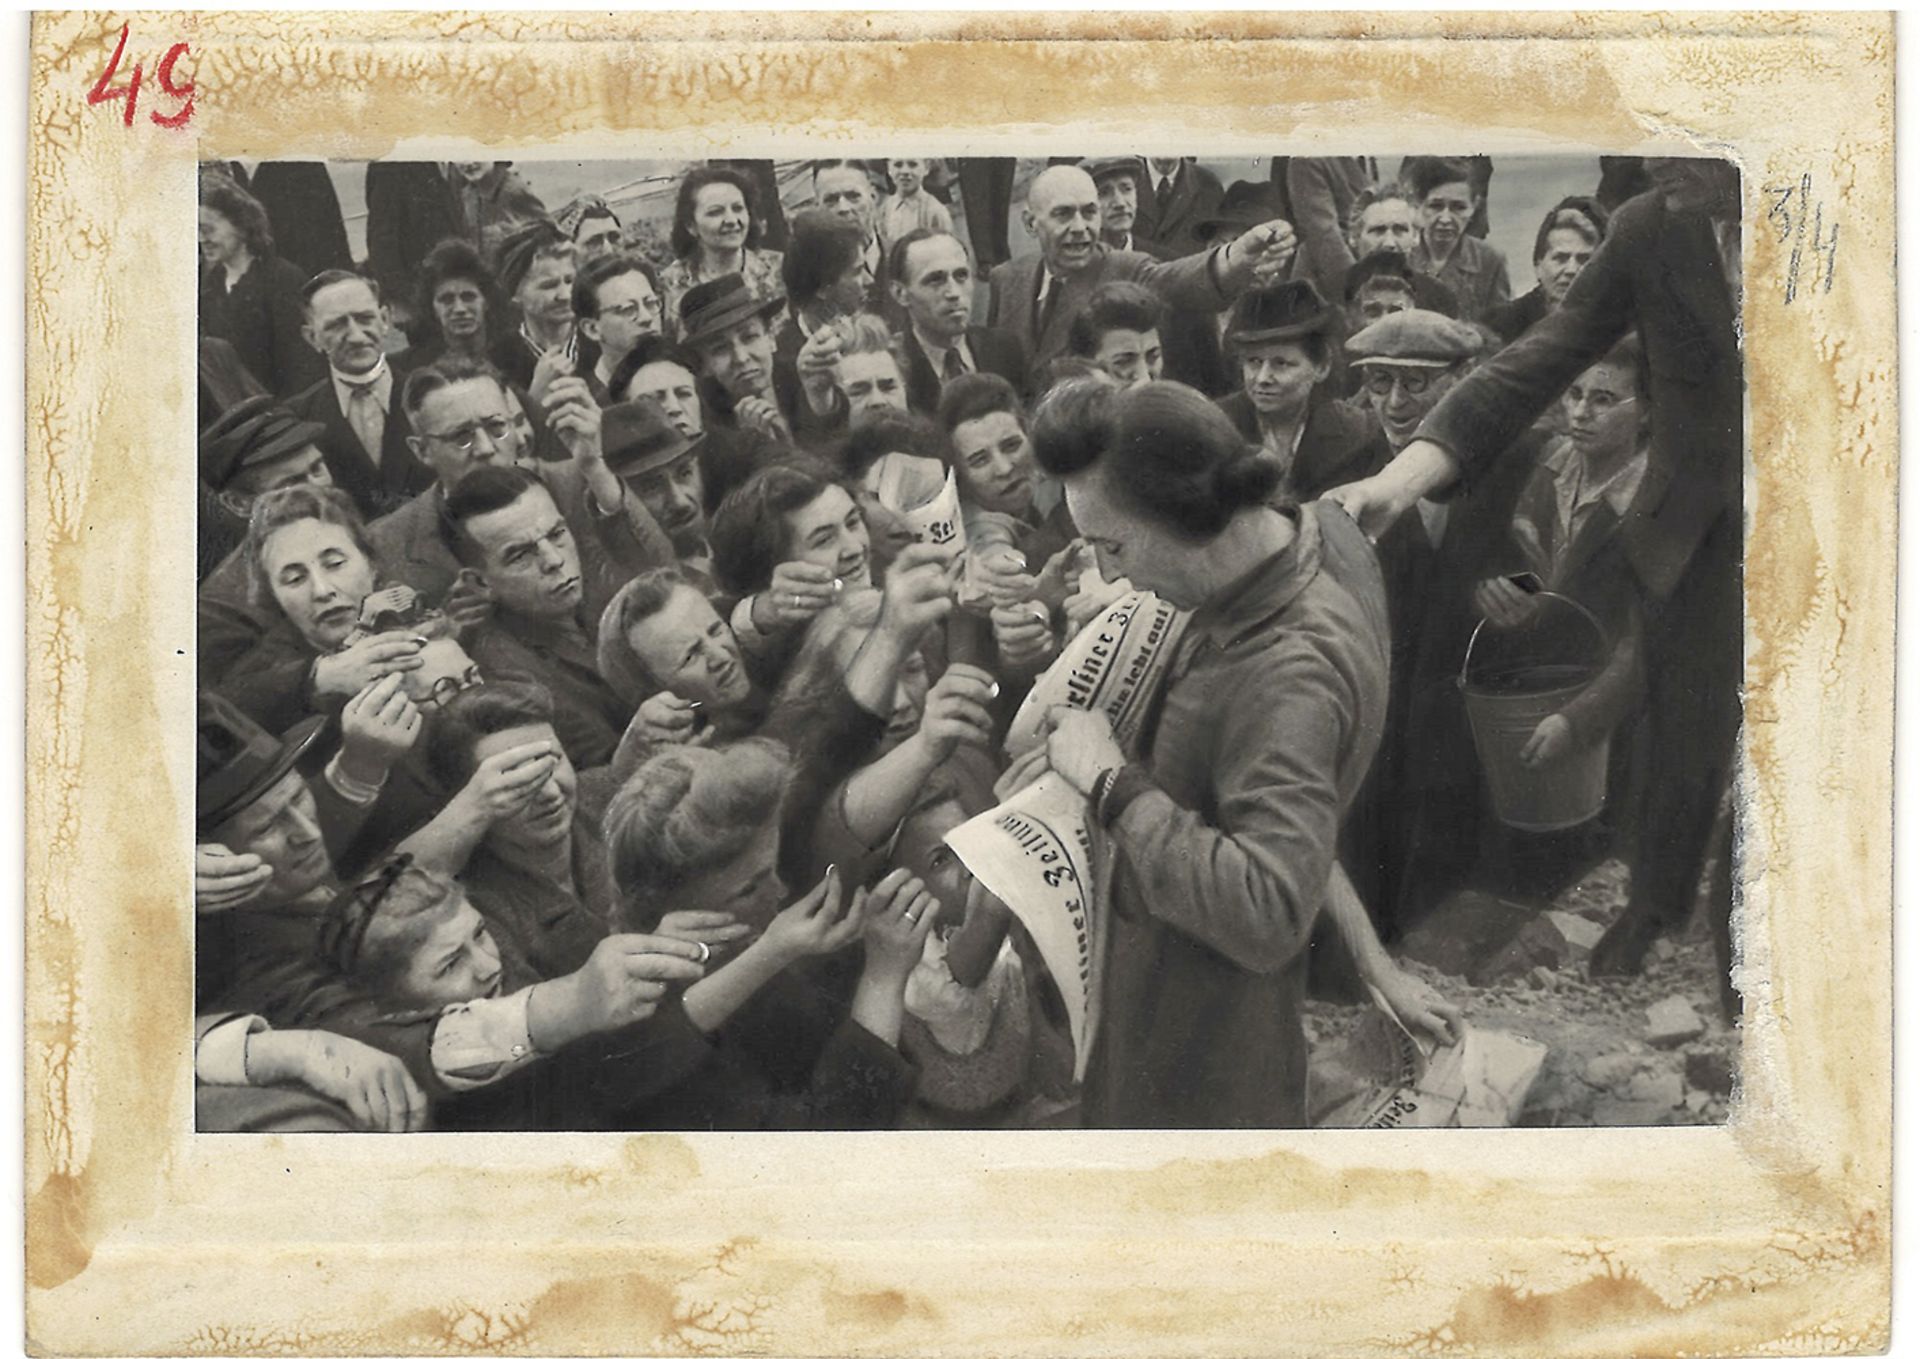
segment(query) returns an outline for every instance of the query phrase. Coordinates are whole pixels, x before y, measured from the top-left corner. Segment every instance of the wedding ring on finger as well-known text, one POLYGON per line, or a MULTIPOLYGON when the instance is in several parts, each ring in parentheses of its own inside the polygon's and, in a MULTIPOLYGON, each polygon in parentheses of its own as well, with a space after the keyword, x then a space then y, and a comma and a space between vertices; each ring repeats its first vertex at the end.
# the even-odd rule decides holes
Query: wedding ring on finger
POLYGON ((698 961, 703 968, 709 961, 711 956, 711 950, 709 945, 703 941, 695 941, 702 952, 698 961))

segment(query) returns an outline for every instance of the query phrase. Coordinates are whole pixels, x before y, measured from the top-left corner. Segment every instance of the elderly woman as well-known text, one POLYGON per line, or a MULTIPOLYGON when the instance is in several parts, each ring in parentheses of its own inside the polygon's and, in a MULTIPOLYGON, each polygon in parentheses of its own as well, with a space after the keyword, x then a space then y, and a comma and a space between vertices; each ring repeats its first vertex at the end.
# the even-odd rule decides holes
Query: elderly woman
POLYGON ((1409 255, 1414 268, 1448 286, 1457 301, 1459 319, 1474 323, 1511 298, 1507 262, 1498 249, 1468 233, 1469 225, 1484 206, 1484 194, 1474 187, 1473 167, 1467 160, 1432 156, 1410 157, 1404 170, 1405 184, 1420 217, 1421 235, 1409 255))
POLYGON ((415 309, 434 337, 410 354, 410 367, 416 369, 449 354, 476 361, 486 361, 494 332, 501 322, 502 304, 497 281, 477 250, 465 240, 448 239, 433 247, 421 264, 415 309))
POLYGON ((690 170, 679 185, 669 240, 676 259, 660 272, 668 317, 679 317, 681 298, 696 285, 737 273, 742 276, 750 296, 768 301, 782 295, 781 253, 761 248, 762 224, 753 209, 753 192, 746 177, 734 169, 703 165, 690 170))
POLYGON ((1545 215, 1537 233, 1532 257, 1538 285, 1520 297, 1488 311, 1481 321, 1510 344, 1561 304, 1573 282, 1594 255, 1605 235, 1609 214, 1595 199, 1583 196, 1571 196, 1560 201, 1545 215))
POLYGON ((1282 489, 1299 501, 1311 500, 1331 487, 1371 473, 1386 462, 1387 448, 1376 424, 1364 413, 1337 400, 1329 384, 1334 362, 1333 340, 1340 321, 1340 309, 1325 302, 1312 282, 1302 279, 1250 290, 1237 299, 1227 321, 1225 339, 1240 368, 1242 388, 1217 402, 1247 442, 1258 447, 1283 469, 1282 489))
POLYGON ((915 1086, 915 1068, 897 1052, 907 981, 939 913, 920 881, 898 870, 872 891, 847 892, 842 876, 831 867, 815 889, 784 906, 791 893, 781 873, 781 826, 794 760, 779 742, 755 739, 722 750, 682 747, 663 752, 644 764, 616 797, 607 819, 611 866, 625 903, 624 926, 697 941, 711 954, 710 974, 687 989, 678 1004, 686 1019, 714 1044, 710 1064, 631 1115, 629 1126, 680 1129, 881 1128, 895 1126, 915 1086), (840 1000, 817 966, 861 939, 865 956, 849 1002, 840 1000))
POLYGON ((1141 750, 1122 750, 1103 715, 1057 708, 1049 738, 1011 772, 1010 785, 1049 766, 1084 796, 1117 855, 1109 901, 1104 1016, 1087 1071, 1084 1112, 1090 1126, 1295 1127, 1305 1123, 1306 1044, 1300 1018, 1310 932, 1323 907, 1330 908, 1370 980, 1385 960, 1356 902, 1331 886, 1340 816, 1364 778, 1380 738, 1388 693, 1385 592, 1367 540, 1336 510, 1273 504, 1279 468, 1247 445, 1224 414, 1196 391, 1159 382, 1123 391, 1078 382, 1054 391, 1038 410, 1033 445, 1040 466, 1062 480, 1071 514, 1110 578, 1121 575, 1191 613, 1141 750))
POLYGON ((324 362, 304 338, 303 271, 277 255, 267 214, 256 199, 223 178, 208 176, 200 191, 199 224, 200 259, 199 319, 200 333, 226 341, 255 377, 272 393, 288 397, 318 381, 325 373, 324 362))
POLYGON ((542 220, 529 225, 502 245, 498 270, 501 285, 513 302, 520 322, 515 330, 500 335, 491 348, 491 361, 513 385, 527 392, 536 405, 554 379, 572 374, 584 367, 572 298, 576 249, 550 222, 542 220))

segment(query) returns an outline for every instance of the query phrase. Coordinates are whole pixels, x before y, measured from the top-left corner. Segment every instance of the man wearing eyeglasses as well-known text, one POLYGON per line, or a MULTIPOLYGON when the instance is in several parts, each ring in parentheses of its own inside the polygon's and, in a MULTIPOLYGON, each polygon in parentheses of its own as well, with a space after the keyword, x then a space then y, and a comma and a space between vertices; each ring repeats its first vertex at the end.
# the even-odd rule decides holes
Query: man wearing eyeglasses
POLYGON ((573 284, 572 302, 580 332, 599 348, 598 361, 587 371, 587 382, 595 400, 602 406, 613 404, 608 387, 621 362, 645 336, 662 334, 663 296, 653 265, 634 256, 615 254, 593 260, 580 271, 573 284))
POLYGON ((372 546, 389 578, 441 603, 456 625, 469 626, 486 618, 491 605, 483 585, 457 561, 441 535, 440 518, 447 494, 468 474, 481 467, 526 465, 546 485, 582 548, 587 607, 596 613, 638 571, 673 561, 673 546, 643 505, 606 466, 601 450, 599 410, 581 377, 556 378, 541 403, 544 420, 531 448, 513 420, 516 399, 491 366, 450 356, 413 373, 401 398, 413 431, 407 445, 433 475, 435 484, 368 528, 372 546))

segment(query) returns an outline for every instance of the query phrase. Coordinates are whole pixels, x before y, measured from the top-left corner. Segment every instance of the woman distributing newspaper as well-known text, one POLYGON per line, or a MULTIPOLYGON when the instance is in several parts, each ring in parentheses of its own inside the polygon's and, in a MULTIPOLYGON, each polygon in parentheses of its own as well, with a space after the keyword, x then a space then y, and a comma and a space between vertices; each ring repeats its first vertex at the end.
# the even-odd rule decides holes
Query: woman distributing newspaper
POLYGON ((1047 740, 1016 765, 1003 789, 1052 769, 1088 799, 1116 854, 1103 968, 1102 1020, 1089 1059, 1082 1106, 1088 1126, 1286 1127, 1306 1125, 1306 1044, 1300 1021, 1310 931, 1324 906, 1362 974, 1406 1024, 1444 1033, 1458 1013, 1389 962, 1334 861, 1339 822, 1378 746, 1387 698, 1387 621, 1383 586, 1368 543, 1339 511, 1272 503, 1277 469, 1246 446, 1225 415, 1196 391, 1160 381, 1120 391, 1094 382, 1069 382, 1041 403, 1033 429, 1036 460, 1063 483, 1074 522, 1098 554, 1102 571, 1192 612, 1130 760, 1102 714, 1056 708, 1047 740))

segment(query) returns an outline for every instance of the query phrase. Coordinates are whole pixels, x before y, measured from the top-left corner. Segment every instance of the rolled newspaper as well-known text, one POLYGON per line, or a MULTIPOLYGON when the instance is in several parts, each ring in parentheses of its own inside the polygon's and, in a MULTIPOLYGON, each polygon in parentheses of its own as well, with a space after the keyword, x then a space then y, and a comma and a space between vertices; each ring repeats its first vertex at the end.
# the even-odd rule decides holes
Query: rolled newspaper
POLYGON ((1083 1079, 1099 1016, 1099 974, 1104 932, 1104 911, 1094 887, 1093 845, 1085 798, 1056 773, 1048 772, 1010 799, 950 831, 944 839, 984 889, 1004 902, 1027 930, 1060 991, 1068 1016, 1075 1052, 1075 1079, 1083 1079))
POLYGON ((878 463, 876 493, 883 504, 900 515, 919 541, 949 549, 949 562, 962 556, 967 547, 955 474, 935 460, 902 453, 888 453, 878 463))
POLYGON ((1048 711, 1062 705, 1102 712, 1108 717, 1120 746, 1132 756, 1152 697, 1156 693, 1189 615, 1147 591, 1133 591, 1119 598, 1082 628, 1035 683, 1012 721, 1004 748, 1015 759, 1042 740, 1048 711))
MULTIPOLYGON (((1005 903, 1031 935, 1066 1004, 1074 1046, 1076 1079, 1083 1079, 1099 1020, 1101 971, 1107 916, 1104 888, 1108 875, 1099 871, 1087 800, 1056 773, 1048 772, 1010 799, 949 832, 945 840, 982 886, 1005 903)), ((1042 741, 1046 712, 1063 704, 1106 713, 1122 748, 1134 755, 1150 703, 1162 680, 1188 616, 1148 592, 1131 592, 1090 621, 1037 681, 1015 718, 1005 745, 1015 757, 1042 741)))

